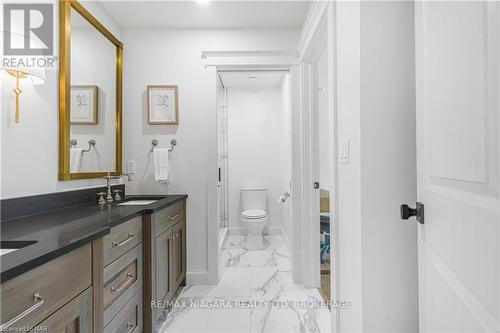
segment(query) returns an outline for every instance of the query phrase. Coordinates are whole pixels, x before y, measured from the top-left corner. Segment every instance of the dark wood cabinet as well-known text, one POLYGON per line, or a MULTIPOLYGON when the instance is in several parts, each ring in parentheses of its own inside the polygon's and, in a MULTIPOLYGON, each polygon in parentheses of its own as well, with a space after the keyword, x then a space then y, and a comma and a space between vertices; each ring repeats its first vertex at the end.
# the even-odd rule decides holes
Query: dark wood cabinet
POLYGON ((144 285, 143 289, 144 297, 144 331, 149 332, 153 331, 157 321, 167 304, 172 298, 179 287, 184 283, 186 276, 186 227, 185 200, 177 202, 166 208, 152 214, 148 214, 143 217, 144 250, 144 285))
POLYGON ((92 303, 88 304, 87 299, 82 300, 79 295, 92 295, 92 258, 91 245, 88 244, 33 269, 1 284, 0 289, 1 298, 0 303, 2 304, 0 316, 1 318, 0 331, 25 331, 30 327, 34 327, 42 321, 46 321, 42 326, 62 328, 66 324, 71 326, 71 322, 66 320, 64 313, 70 313, 75 318, 79 317, 78 313, 81 309, 81 327, 89 328, 85 331, 92 331, 92 303), (90 327, 88 327, 88 317, 90 317, 90 327), (64 304, 72 304, 66 308, 64 304), (87 313, 88 307, 90 307, 90 313, 87 313))
POLYGON ((173 290, 177 289, 182 283, 185 278, 186 274, 186 227, 185 220, 181 220, 172 228, 173 232, 172 237, 172 243, 171 262, 170 260, 172 276, 171 280, 172 284, 171 285, 173 290))
POLYGON ((169 229, 164 232, 155 239, 156 254, 155 258, 156 292, 156 301, 163 301, 171 297, 173 287, 171 270, 172 268, 172 261, 173 257, 172 250, 173 245, 172 238, 172 229, 169 229))
POLYGON ((92 288, 90 287, 61 308, 46 319, 34 328, 34 331, 51 332, 92 332, 92 288))

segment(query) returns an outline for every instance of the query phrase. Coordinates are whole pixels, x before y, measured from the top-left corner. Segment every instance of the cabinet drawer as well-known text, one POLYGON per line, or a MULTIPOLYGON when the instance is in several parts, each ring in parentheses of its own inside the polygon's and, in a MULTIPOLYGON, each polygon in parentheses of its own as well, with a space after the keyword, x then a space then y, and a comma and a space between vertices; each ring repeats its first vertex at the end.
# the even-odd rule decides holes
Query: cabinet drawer
POLYGON ((66 303, 91 286, 92 259, 91 244, 88 244, 25 273, 2 284, 1 285, 1 303, 5 305, 1 307, 1 317, 2 323, 0 328, 7 332, 9 326, 13 332, 17 328, 23 329, 27 326, 33 326, 39 323, 66 303))
POLYGON ((38 332, 67 332, 65 333, 74 332, 92 332, 92 288, 89 288, 68 303, 37 326, 39 326, 33 331, 38 332))
POLYGON ((155 232, 156 235, 159 235, 179 221, 183 219, 185 215, 184 208, 184 201, 180 201, 154 214, 155 232))
POLYGON ((104 333, 137 333, 142 332, 142 290, 139 290, 133 297, 120 311, 109 323, 104 329, 104 333))
POLYGON ((123 254, 142 242, 142 216, 138 216, 129 221, 112 228, 110 233, 103 238, 104 265, 105 267, 123 254))
POLYGON ((106 325, 116 314, 137 292, 142 286, 142 244, 140 244, 104 268, 104 288, 103 292, 104 314, 104 325, 106 325))

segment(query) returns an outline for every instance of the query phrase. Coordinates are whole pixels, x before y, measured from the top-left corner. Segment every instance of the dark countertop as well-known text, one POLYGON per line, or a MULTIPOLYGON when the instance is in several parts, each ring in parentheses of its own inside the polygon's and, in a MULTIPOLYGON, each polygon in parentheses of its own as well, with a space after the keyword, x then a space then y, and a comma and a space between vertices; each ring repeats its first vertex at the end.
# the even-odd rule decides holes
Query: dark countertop
POLYGON ((148 195, 133 195, 124 199, 159 200, 149 205, 142 205, 118 206, 114 203, 110 205, 99 205, 95 203, 88 203, 64 208, 43 213, 1 221, 1 238, 2 244, 6 241, 37 241, 35 243, 6 254, 0 256, 0 281, 4 282, 29 270, 104 236, 110 233, 110 229, 134 217, 155 212, 183 199, 187 198, 187 195, 170 195, 166 196, 148 195))

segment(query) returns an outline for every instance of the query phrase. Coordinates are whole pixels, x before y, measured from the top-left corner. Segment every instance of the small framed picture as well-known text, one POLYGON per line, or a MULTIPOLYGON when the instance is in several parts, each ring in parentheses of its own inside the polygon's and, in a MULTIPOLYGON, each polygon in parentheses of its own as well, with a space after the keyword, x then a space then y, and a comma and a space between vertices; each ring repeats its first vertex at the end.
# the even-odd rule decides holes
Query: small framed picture
POLYGON ((95 85, 71 85, 70 104, 70 123, 73 125, 94 125, 98 123, 98 87, 95 85))
POLYGON ((147 85, 148 105, 148 123, 152 125, 178 125, 179 123, 178 91, 178 85, 147 85))

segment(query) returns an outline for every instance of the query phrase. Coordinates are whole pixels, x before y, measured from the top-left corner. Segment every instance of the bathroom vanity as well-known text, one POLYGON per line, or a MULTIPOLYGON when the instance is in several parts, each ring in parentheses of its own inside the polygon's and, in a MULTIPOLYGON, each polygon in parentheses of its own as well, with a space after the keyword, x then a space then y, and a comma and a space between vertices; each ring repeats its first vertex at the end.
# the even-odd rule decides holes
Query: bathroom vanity
MULTIPOLYGON (((0 330, 28 330, 96 332, 153 332, 162 307, 185 281, 186 267, 186 195, 125 197, 121 202, 103 205, 95 204, 95 194, 103 189, 91 189, 49 194, 2 201, 1 244, 1 303, 0 330), (142 200, 138 204, 122 204, 142 200)), ((115 189, 125 190, 123 185, 117 185, 115 189)))

